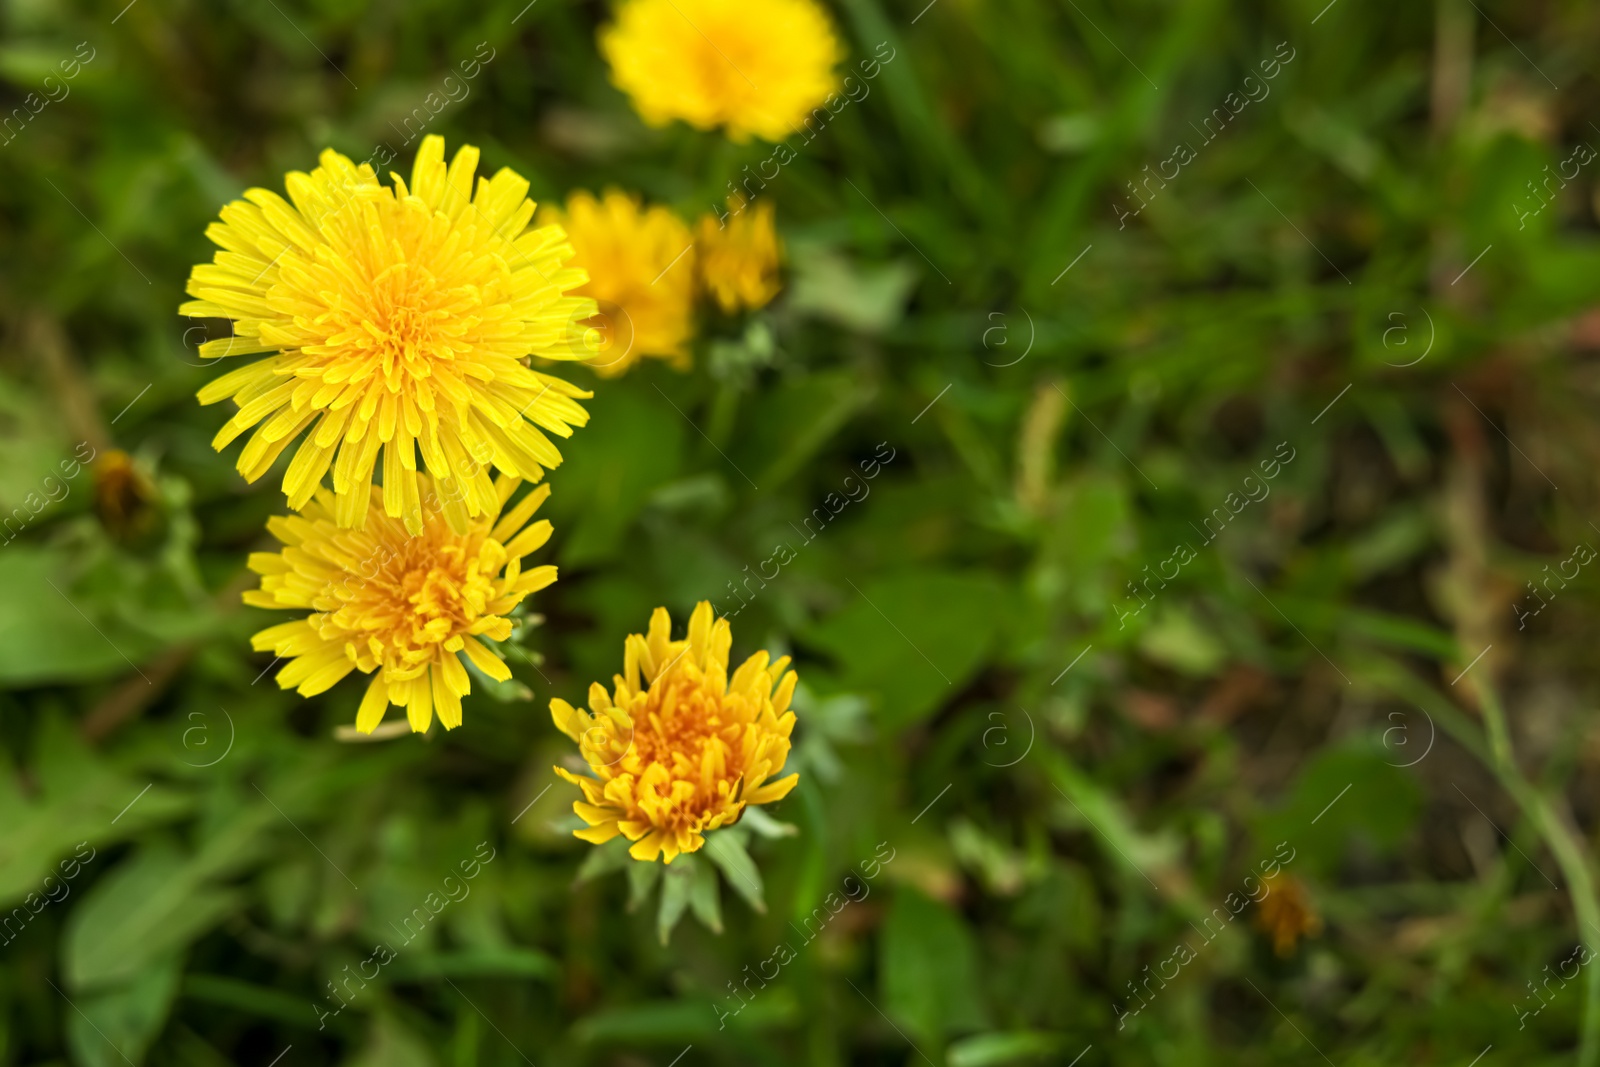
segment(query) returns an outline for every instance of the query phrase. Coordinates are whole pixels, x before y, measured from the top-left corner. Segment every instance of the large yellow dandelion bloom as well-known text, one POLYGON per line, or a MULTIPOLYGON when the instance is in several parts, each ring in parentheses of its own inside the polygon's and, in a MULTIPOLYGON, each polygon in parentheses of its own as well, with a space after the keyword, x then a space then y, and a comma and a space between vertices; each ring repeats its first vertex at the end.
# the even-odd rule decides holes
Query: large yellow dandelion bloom
MULTIPOLYGON (((497 682, 511 677, 505 663, 477 638, 509 638, 513 623, 506 617, 526 596, 556 581, 557 568, 546 565, 523 571, 521 560, 549 540, 550 522, 527 523, 549 493, 549 485, 539 485, 503 512, 521 480, 503 476, 496 479, 492 507, 457 534, 443 518, 445 483, 420 475, 422 531, 413 537, 401 522, 374 512, 360 531, 341 529, 334 520, 335 497, 323 488, 299 515, 270 518, 267 528, 286 546, 278 553, 251 553, 249 567, 262 576, 260 588, 244 593, 245 603, 264 608, 312 609, 310 616, 263 630, 252 638, 253 647, 289 661, 276 676, 280 688, 296 687, 304 697, 323 692, 354 670, 374 675, 357 712, 356 729, 371 734, 391 703, 405 707, 412 731, 426 731, 436 710, 446 730, 462 722, 461 697, 470 692, 470 680, 459 653, 497 682)), ((361 487, 376 497, 378 487, 361 487)))
POLYGON ((576 324, 594 312, 594 302, 568 293, 587 279, 564 262, 572 253, 559 226, 526 230, 535 210, 525 180, 507 168, 473 186, 479 149, 463 146, 447 168, 442 137, 428 136, 420 145, 409 185, 396 174, 392 188, 380 185, 373 170, 328 149, 310 174, 290 172, 285 183, 291 202, 260 187, 225 207, 206 235, 224 250, 192 271, 182 315, 233 319, 233 336, 200 345, 202 357, 275 353, 221 376, 198 393, 202 405, 231 397, 239 408, 212 443, 219 450, 258 423, 237 465, 250 482, 260 478, 293 440, 305 433, 282 482, 291 507, 299 511, 313 498, 331 465, 338 526, 361 528, 380 447, 383 453, 382 510, 416 534, 422 529, 418 452, 447 502, 444 515, 458 533, 497 505, 489 467, 533 481, 562 458, 544 431, 566 438, 588 415, 573 399, 592 395, 565 381, 530 369, 520 361, 531 353, 550 359, 588 358, 592 333, 576 324))
POLYGON ((844 55, 827 14, 814 0, 625 0, 614 23, 601 29, 598 46, 610 65, 613 83, 626 92, 645 123, 661 127, 679 118, 700 129, 725 128, 730 139, 743 144, 753 134, 775 143, 789 136, 838 84, 833 68, 844 55))
POLYGON ((575 832, 578 837, 599 845, 621 834, 633 842, 629 853, 638 861, 671 860, 702 848, 705 833, 738 821, 745 807, 782 799, 798 782, 798 773, 769 782, 787 760, 795 717, 789 706, 797 678, 785 656, 772 663, 764 650, 750 657, 728 678, 727 667, 732 634, 727 619, 714 619, 710 602, 701 602, 692 613, 686 640, 670 640, 671 619, 663 607, 652 613, 648 636, 631 634, 624 645, 624 675, 615 676, 612 695, 596 682, 589 688, 590 713, 553 699, 550 710, 556 726, 576 742, 595 777, 580 777, 558 767, 557 773, 581 787, 584 797, 573 809, 590 827, 575 832))
POLYGON ((766 306, 780 291, 779 273, 780 243, 774 226, 774 209, 771 201, 761 200, 750 210, 740 212, 725 223, 710 214, 700 217, 696 229, 696 254, 703 284, 724 312, 731 314, 743 307, 753 309, 766 306))
POLYGON ((694 243, 688 226, 667 207, 642 207, 639 199, 611 189, 599 200, 584 190, 570 195, 565 212, 547 206, 541 218, 564 228, 575 250, 573 265, 586 271, 590 281, 576 292, 598 301, 599 313, 587 322, 604 338, 589 363, 601 376, 617 377, 644 357, 663 358, 681 370, 688 367, 694 293, 694 243))

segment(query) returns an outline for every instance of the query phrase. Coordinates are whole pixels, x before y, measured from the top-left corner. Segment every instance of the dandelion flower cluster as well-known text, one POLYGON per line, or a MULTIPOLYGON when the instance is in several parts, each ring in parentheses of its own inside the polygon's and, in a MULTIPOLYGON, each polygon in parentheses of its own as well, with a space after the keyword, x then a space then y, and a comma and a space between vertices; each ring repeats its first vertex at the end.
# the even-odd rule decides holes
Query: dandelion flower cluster
POLYGON ((667 207, 643 207, 638 198, 611 189, 599 200, 583 190, 570 195, 565 211, 547 207, 544 218, 564 228, 575 250, 574 265, 587 272, 590 281, 577 292, 598 301, 599 314, 588 322, 606 338, 589 363, 601 376, 619 376, 644 357, 667 359, 680 370, 688 367, 694 296, 694 243, 687 225, 667 207))
POLYGON ((312 173, 292 172, 285 179, 290 201, 259 187, 225 207, 206 233, 223 250, 191 273, 183 315, 233 319, 233 336, 200 345, 203 358, 273 353, 219 377, 198 394, 203 405, 230 398, 240 407, 212 442, 220 450, 253 426, 237 467, 253 483, 304 433, 282 482, 291 507, 300 511, 314 498, 331 466, 337 526, 360 530, 373 496, 369 489, 382 450, 382 511, 416 535, 422 532, 421 470, 432 474, 446 502, 443 515, 457 533, 498 505, 488 468, 533 481, 562 459, 547 433, 565 437, 588 420, 577 399, 591 395, 571 384, 523 365, 522 358, 583 359, 593 355, 593 332, 577 325, 596 311, 593 301, 571 293, 588 278, 566 263, 573 251, 558 225, 525 231, 535 212, 525 180, 507 168, 472 187, 480 152, 466 145, 446 167, 443 138, 428 135, 418 150, 409 185, 396 174, 392 188, 380 185, 373 170, 328 149, 312 173))
POLYGON ((750 657, 728 678, 727 668, 732 632, 726 619, 714 619, 710 602, 701 602, 692 613, 686 640, 670 639, 671 619, 663 607, 651 616, 648 635, 630 634, 624 645, 624 673, 615 677, 613 694, 597 683, 590 686, 588 712, 557 699, 549 705, 556 727, 576 742, 594 777, 581 777, 558 767, 556 773, 581 787, 584 797, 573 809, 589 826, 574 834, 597 845, 624 834, 637 861, 671 860, 702 848, 705 833, 737 822, 746 806, 771 803, 784 797, 798 781, 798 773, 769 782, 787 760, 795 715, 789 708, 797 678, 785 656, 772 663, 764 650, 750 657))
POLYGON ((833 69, 844 54, 825 10, 813 0, 626 0, 613 23, 600 30, 599 48, 611 67, 612 81, 629 96, 645 123, 661 127, 678 118, 700 129, 725 128, 729 139, 743 144, 753 135, 775 143, 790 135, 839 83, 833 69))
POLYGON ((703 286, 725 313, 731 314, 742 308, 757 309, 769 303, 779 292, 780 243, 774 224, 774 209, 771 200, 760 200, 751 211, 741 211, 725 223, 710 213, 701 217, 696 226, 696 254, 703 286))
MULTIPOLYGON (((327 690, 353 670, 374 675, 357 712, 356 729, 371 734, 391 703, 405 707, 412 731, 426 731, 435 711, 447 730, 462 722, 461 697, 470 692, 470 679, 460 654, 493 680, 509 679, 508 667, 480 638, 503 641, 512 633, 511 611, 528 595, 555 582, 558 569, 549 565, 522 570, 522 558, 541 547, 552 534, 549 521, 527 524, 550 490, 541 484, 506 508, 521 480, 501 475, 493 484, 492 504, 458 534, 444 518, 448 506, 437 494, 451 484, 419 474, 421 531, 414 535, 400 522, 375 509, 358 532, 341 528, 334 519, 338 501, 325 489, 319 490, 299 515, 269 519, 268 528, 285 546, 280 552, 251 554, 248 566, 262 576, 260 588, 243 594, 246 603, 265 608, 311 609, 309 616, 265 629, 253 637, 253 647, 289 661, 276 676, 279 686, 308 697, 327 690)), ((363 486, 375 499, 381 489, 363 486)))

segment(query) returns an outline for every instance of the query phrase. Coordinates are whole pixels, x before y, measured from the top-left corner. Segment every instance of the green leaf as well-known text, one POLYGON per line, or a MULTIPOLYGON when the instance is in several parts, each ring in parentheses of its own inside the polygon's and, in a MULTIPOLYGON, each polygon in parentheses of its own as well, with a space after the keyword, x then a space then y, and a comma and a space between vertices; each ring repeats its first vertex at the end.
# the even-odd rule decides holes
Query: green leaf
POLYGON ((723 929, 721 915, 719 884, 715 868, 708 863, 697 863, 694 868, 694 877, 689 900, 691 908, 699 921, 714 932, 720 934, 723 929))
POLYGON ((747 806, 744 811, 739 824, 763 838, 772 839, 794 836, 800 832, 796 825, 775 820, 759 806, 747 806))
POLYGON ((256 1017, 275 1020, 294 1026, 314 1030, 319 1028, 315 1002, 280 990, 222 975, 206 974, 188 974, 182 981, 181 993, 184 998, 231 1009, 256 1017))
POLYGON ((1002 1065, 1035 1061, 1058 1052, 1064 1043, 1060 1035, 1034 1031, 1011 1031, 977 1034, 954 1043, 948 1049, 947 1060, 949 1067, 998 1067, 1002 1065))
POLYGON ((917 282, 920 272, 917 266, 904 259, 880 265, 861 265, 827 247, 815 243, 795 242, 791 247, 794 275, 787 303, 793 310, 823 318, 861 333, 880 333, 895 325, 903 316, 906 303, 917 282))
POLYGON ((239 892, 205 885, 195 864, 187 861, 173 846, 157 842, 143 846, 137 854, 97 882, 69 917, 62 947, 62 972, 71 990, 95 989, 130 981, 158 960, 184 947, 242 904, 239 892))
POLYGON ((563 535, 559 559, 564 568, 608 559, 620 549, 624 535, 653 492, 677 479, 681 472, 685 435, 692 432, 683 415, 653 387, 636 385, 625 388, 606 388, 583 404, 592 414, 581 447, 564 447, 560 482, 539 514, 551 518, 563 535))
POLYGON ((908 572, 844 587, 845 607, 809 632, 808 640, 843 664, 841 686, 853 690, 873 690, 878 696, 878 717, 891 729, 901 729, 925 718, 961 691, 987 656, 1009 607, 1002 586, 991 574, 930 571, 908 572))
POLYGON ((658 935, 663 946, 668 944, 673 930, 681 918, 688 905, 695 876, 693 857, 681 855, 665 872, 662 879, 662 890, 657 919, 658 935))
POLYGON ((102 610, 91 597, 73 589, 67 576, 72 568, 63 552, 10 543, 0 550, 0 588, 6 591, 0 599, 0 685, 32 685, 56 681, 80 682, 134 673, 136 664, 141 663, 155 650, 152 642, 116 622, 112 612, 102 610))
MULTIPOLYGON (((720 1029, 717 1003, 706 998, 647 1002, 600 1010, 579 1020, 572 1028, 573 1035, 580 1043, 630 1046, 678 1044, 669 1052, 667 1060, 682 1049, 682 1043, 714 1039, 720 1029)), ((737 1024, 729 1022, 727 1028, 759 1029, 792 1027, 799 1018, 799 1007, 791 990, 776 986, 762 991, 739 1015, 737 1024)))
POLYGON ((636 863, 628 854, 630 843, 625 837, 620 835, 604 843, 590 849, 578 869, 574 881, 580 883, 590 881, 610 872, 624 869, 636 863))
POLYGON ((746 850, 744 836, 733 828, 726 828, 707 835, 704 852, 722 872, 733 889, 748 902, 755 911, 764 914, 766 909, 762 879, 759 869, 746 850))
POLYGON ((947 907, 904 887, 897 892, 885 925, 880 952, 881 982, 885 1012, 906 1024, 916 1035, 930 1041, 940 1041, 953 1032, 986 1026, 987 1018, 979 990, 977 953, 965 923, 947 907))
POLYGON ((1139 649, 1154 661, 1165 664, 1190 675, 1204 677, 1216 673, 1226 659, 1227 651, 1211 630, 1202 625, 1185 605, 1166 605, 1158 611, 1153 622, 1140 634, 1139 649))
POLYGON ((428 980, 446 977, 457 978, 491 977, 553 980, 560 975, 560 965, 549 955, 533 949, 511 946, 498 946, 442 953, 398 953, 398 959, 383 972, 389 980, 428 980))
POLYGON ((649 896, 662 872, 663 865, 656 862, 633 861, 630 856, 629 864, 626 868, 629 885, 629 894, 628 911, 636 910, 649 896))
POLYGON ((55 882, 45 884, 46 876, 66 883, 68 896, 87 883, 73 883, 83 867, 98 861, 101 848, 190 810, 190 800, 163 787, 122 775, 103 758, 90 751, 63 717, 51 712, 40 720, 33 761, 34 789, 25 797, 19 780, 4 760, 0 759, 0 842, 0 904, 24 900, 27 894, 60 894, 55 882))
POLYGON ((1283 806, 1263 819, 1258 833, 1263 851, 1285 841, 1294 851, 1295 865, 1326 875, 1337 868, 1352 837, 1364 839, 1379 855, 1392 852, 1413 831, 1423 808, 1420 790, 1411 772, 1395 765, 1423 754, 1431 726, 1424 715, 1414 712, 1396 721, 1408 734, 1405 748, 1395 745, 1386 750, 1375 738, 1364 738, 1319 754, 1301 770, 1283 806))
POLYGON ((751 471, 757 484, 770 491, 801 469, 850 418, 873 398, 873 390, 863 384, 858 375, 840 372, 812 375, 778 391, 762 394, 755 399, 743 423, 750 428, 739 452, 753 456, 760 469, 751 471))
POLYGON ((125 1067, 129 1063, 140 1063, 149 1047, 164 1027, 177 991, 182 969, 181 953, 173 953, 166 958, 143 961, 137 975, 124 983, 73 996, 73 1010, 67 1014, 67 1036, 78 1062, 86 1067, 125 1067))
POLYGON ((348 1067, 436 1067, 438 1062, 431 1053, 426 1042, 408 1029, 389 1013, 385 1012, 374 1017, 371 1033, 367 1044, 358 1056, 349 1061, 348 1067))

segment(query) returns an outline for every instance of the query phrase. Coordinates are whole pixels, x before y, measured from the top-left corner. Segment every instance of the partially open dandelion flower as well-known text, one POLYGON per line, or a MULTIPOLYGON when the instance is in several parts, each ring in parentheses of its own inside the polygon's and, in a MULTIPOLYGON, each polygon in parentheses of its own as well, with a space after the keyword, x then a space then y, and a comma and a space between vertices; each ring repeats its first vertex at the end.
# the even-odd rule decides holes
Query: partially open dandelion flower
POLYGON ((93 467, 94 510, 103 527, 117 543, 129 546, 148 545, 159 539, 164 518, 160 491, 150 476, 132 456, 119 449, 108 449, 100 454, 93 467))
POLYGON ((633 843, 629 853, 638 861, 671 860, 702 848, 705 833, 738 822, 746 806, 770 803, 783 797, 798 783, 798 773, 768 782, 787 760, 795 717, 789 706, 797 679, 785 656, 770 664, 767 652, 755 653, 728 678, 731 631, 726 619, 714 619, 710 602, 700 602, 690 618, 687 640, 670 640, 671 619, 663 607, 652 613, 648 635, 630 634, 624 646, 624 674, 614 677, 614 694, 596 682, 589 689, 589 713, 553 699, 550 708, 556 726, 576 742, 595 777, 579 777, 558 766, 557 773, 580 786, 585 797, 573 809, 589 826, 575 835, 599 845, 621 834, 633 843))
POLYGON ((1315 936, 1321 932, 1322 922, 1313 905, 1304 883, 1287 872, 1263 876, 1262 883, 1268 890, 1258 906, 1256 925, 1271 937, 1276 955, 1287 958, 1292 954, 1301 936, 1315 936))
POLYGON ((443 138, 428 135, 420 145, 409 185, 396 174, 393 187, 380 186, 373 170, 328 149, 312 173, 290 172, 285 182, 292 203, 260 187, 225 207, 206 234, 224 250, 192 271, 182 315, 233 319, 234 336, 201 344, 202 357, 275 353, 221 376, 198 393, 203 405, 231 397, 240 409, 212 441, 218 451, 257 424, 237 463, 247 480, 259 479, 290 444, 305 432, 282 483, 292 509, 306 507, 331 466, 338 526, 361 528, 380 448, 383 453, 382 511, 421 531, 419 463, 439 481, 447 519, 458 532, 496 505, 489 467, 533 481, 562 458, 545 431, 565 438, 588 418, 575 399, 591 395, 566 381, 529 369, 521 358, 580 359, 592 356, 592 333, 576 324, 594 312, 593 301, 569 294, 586 276, 563 263, 573 251, 557 225, 524 231, 535 211, 526 181, 507 168, 473 186, 479 150, 465 145, 446 168, 443 138))
POLYGON ((725 128, 730 139, 743 144, 753 134, 775 143, 789 136, 838 84, 833 68, 844 55, 825 10, 813 0, 626 0, 613 23, 600 30, 599 45, 611 68, 613 82, 626 93, 645 122, 659 127, 679 118, 700 129, 725 128))
POLYGON ((743 307, 753 309, 766 306, 780 291, 779 272, 780 244, 774 223, 774 209, 771 200, 760 200, 752 209, 740 211, 724 223, 716 216, 708 214, 699 218, 696 229, 696 254, 702 282, 724 312, 731 314, 743 307))
POLYGON ((644 357, 665 358, 681 370, 688 367, 694 292, 694 244, 688 226, 665 206, 642 207, 639 199, 611 189, 599 200, 583 190, 570 195, 565 212, 547 206, 540 218, 563 226, 575 250, 573 265, 586 271, 590 280, 577 293, 598 301, 599 313, 587 322, 602 336, 590 365, 603 376, 619 376, 644 357))
MULTIPOLYGON (((479 637, 501 642, 510 636, 513 625, 507 616, 526 596, 555 582, 558 569, 549 565, 522 570, 522 558, 542 546, 552 533, 549 521, 527 522, 549 494, 549 485, 539 485, 506 510, 520 479, 501 476, 493 484, 493 507, 456 534, 443 519, 445 484, 420 474, 422 531, 413 537, 399 521, 374 511, 361 531, 342 529, 334 521, 335 498, 321 489, 300 515, 270 518, 267 528, 286 546, 278 553, 251 553, 248 566, 262 576, 260 589, 244 593, 244 602, 258 607, 312 609, 311 616, 263 630, 252 638, 253 647, 289 661, 277 675, 278 686, 309 696, 325 691, 353 670, 374 675, 357 712, 356 729, 371 734, 391 703, 405 707, 412 731, 426 731, 436 710, 446 730, 461 725, 461 697, 470 692, 470 679, 459 653, 496 682, 510 678, 508 667, 479 637)), ((378 487, 361 487, 376 497, 378 487)))

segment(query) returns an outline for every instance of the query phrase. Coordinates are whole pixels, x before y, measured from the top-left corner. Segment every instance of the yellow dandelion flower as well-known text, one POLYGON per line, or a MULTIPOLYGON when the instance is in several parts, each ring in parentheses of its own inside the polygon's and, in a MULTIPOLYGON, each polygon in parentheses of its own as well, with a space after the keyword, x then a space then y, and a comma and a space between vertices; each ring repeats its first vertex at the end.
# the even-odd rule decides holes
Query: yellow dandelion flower
POLYGON ((396 174, 392 188, 380 185, 372 168, 327 149, 313 173, 290 172, 285 183, 291 202, 260 187, 225 207, 206 235, 223 249, 190 275, 182 315, 232 319, 234 336, 200 345, 202 357, 274 353, 224 375, 199 391, 202 405, 232 397, 239 409, 212 441, 218 450, 259 424, 237 461, 240 472, 252 483, 304 432, 282 483, 292 509, 305 508, 331 466, 338 526, 361 528, 381 447, 383 512, 421 531, 419 468, 432 473, 447 503, 444 515, 458 533, 495 506, 496 490, 487 468, 534 481, 562 458, 544 431, 566 438, 589 417, 575 399, 592 395, 567 382, 530 369, 520 361, 531 353, 550 359, 588 359, 592 332, 576 325, 595 311, 592 301, 568 293, 587 279, 564 262, 573 252, 559 226, 525 230, 535 211, 526 180, 506 168, 472 186, 480 151, 465 145, 446 167, 443 138, 429 135, 420 145, 409 185, 396 174))
POLYGON ((624 675, 614 676, 615 690, 611 695, 598 682, 589 688, 589 713, 556 699, 549 705, 556 727, 576 742, 595 777, 580 777, 558 767, 556 773, 581 787, 584 797, 573 809, 590 826, 574 834, 597 845, 625 834, 637 861, 671 860, 702 848, 705 833, 738 822, 745 807, 782 799, 798 782, 798 773, 769 782, 787 760, 795 717, 789 706, 797 678, 784 656, 771 664, 765 651, 753 655, 728 678, 727 667, 732 634, 727 619, 714 619, 710 603, 701 601, 692 614, 686 640, 670 640, 671 619, 663 607, 651 616, 648 635, 630 634, 624 646, 624 675))
POLYGON ((1309 893, 1303 882, 1291 875, 1280 873, 1263 877, 1262 881, 1267 890, 1258 907, 1255 925, 1271 937, 1276 955, 1286 958, 1292 955, 1301 936, 1318 936, 1322 927, 1322 921, 1311 902, 1309 893))
POLYGON ((763 307, 775 297, 780 289, 779 277, 780 243, 774 224, 774 208, 770 200, 761 200, 752 209, 735 214, 725 224, 709 213, 698 220, 695 237, 697 259, 703 284, 725 313, 731 314, 743 307, 753 309, 763 307))
MULTIPOLYGON (((260 588, 244 593, 244 602, 258 607, 312 609, 313 615, 265 629, 251 639, 256 651, 270 651, 287 662, 277 676, 279 686, 308 697, 327 690, 354 669, 374 676, 358 709, 356 729, 371 734, 391 703, 405 707, 412 731, 427 730, 435 710, 447 730, 462 722, 461 697, 470 692, 470 680, 459 653, 497 682, 511 677, 502 659, 477 639, 506 640, 513 628, 507 616, 526 596, 556 581, 557 567, 546 565, 523 571, 521 560, 549 540, 550 522, 527 523, 549 494, 549 485, 539 485, 506 510, 520 479, 502 476, 495 480, 492 507, 457 534, 443 518, 445 484, 419 474, 421 533, 412 536, 401 522, 375 511, 361 530, 340 529, 335 520, 336 499, 327 489, 319 490, 300 515, 270 518, 267 528, 286 546, 278 553, 251 553, 249 567, 262 576, 260 588)), ((379 487, 362 487, 376 498, 379 487)))
POLYGON ((602 376, 619 376, 644 357, 664 358, 681 370, 690 363, 687 345, 691 337, 694 288, 694 251, 689 227, 670 210, 662 206, 642 207, 639 199, 611 189, 599 200, 583 190, 570 195, 565 210, 547 207, 540 217, 564 228, 575 250, 573 265, 586 271, 590 281, 576 292, 598 301, 599 313, 587 322, 603 336, 589 364, 602 376))
POLYGON ((844 55, 826 11, 813 0, 625 0, 614 23, 601 29, 598 46, 610 65, 613 83, 628 95, 645 123, 661 127, 678 118, 700 129, 725 128, 730 139, 743 144, 753 134, 775 143, 789 136, 839 83, 833 68, 844 55))

